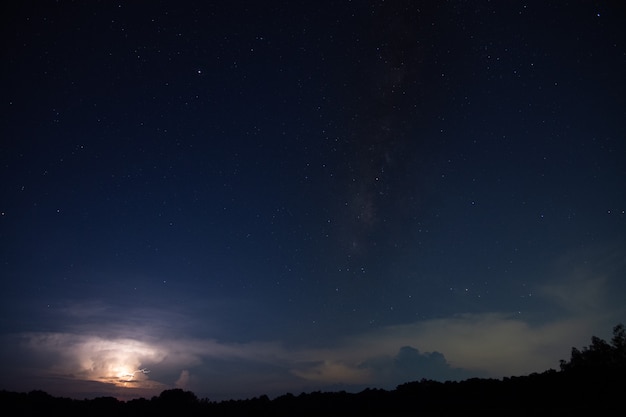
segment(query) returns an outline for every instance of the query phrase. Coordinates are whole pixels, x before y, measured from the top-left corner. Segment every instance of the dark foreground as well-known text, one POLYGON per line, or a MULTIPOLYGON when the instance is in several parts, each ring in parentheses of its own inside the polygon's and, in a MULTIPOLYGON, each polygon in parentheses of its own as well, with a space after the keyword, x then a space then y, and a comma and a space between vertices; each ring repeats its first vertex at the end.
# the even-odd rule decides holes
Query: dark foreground
POLYGON ((198 398, 191 392, 178 389, 167 390, 149 400, 143 398, 124 402, 111 397, 104 397, 88 400, 77 400, 53 397, 42 391, 23 393, 0 391, 0 399, 4 410, 13 416, 193 416, 338 416, 567 416, 580 414, 601 415, 623 411, 622 398, 626 384, 626 335, 623 325, 614 327, 614 336, 610 343, 596 337, 592 337, 592 344, 580 350, 573 348, 570 361, 561 361, 560 371, 550 370, 539 374, 501 379, 471 379, 460 382, 440 382, 425 380, 403 384, 391 391, 370 389, 357 393, 335 392, 316 392, 297 395, 287 394, 271 400, 265 396, 244 400, 216 402, 198 398))

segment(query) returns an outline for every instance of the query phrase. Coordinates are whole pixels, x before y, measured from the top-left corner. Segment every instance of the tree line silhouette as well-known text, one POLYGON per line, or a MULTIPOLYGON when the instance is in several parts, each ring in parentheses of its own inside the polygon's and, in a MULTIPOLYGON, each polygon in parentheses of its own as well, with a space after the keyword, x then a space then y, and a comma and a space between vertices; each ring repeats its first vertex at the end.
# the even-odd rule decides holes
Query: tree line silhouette
POLYGON ((140 398, 124 402, 111 397, 80 400, 54 397, 42 391, 23 393, 0 391, 0 398, 3 408, 15 416, 115 416, 221 416, 228 417, 251 416, 303 416, 307 417, 328 416, 467 416, 578 415, 582 413, 599 414, 623 410, 621 399, 626 382, 626 331, 621 323, 614 327, 610 343, 593 336, 591 345, 582 349, 572 348, 570 361, 560 360, 560 371, 551 369, 541 373, 498 379, 473 378, 458 382, 451 381, 441 382, 424 379, 399 385, 395 390, 367 389, 358 393, 336 392, 314 392, 295 395, 288 393, 272 400, 265 395, 250 399, 213 402, 208 399, 199 399, 193 392, 180 389, 169 389, 150 399, 140 398))

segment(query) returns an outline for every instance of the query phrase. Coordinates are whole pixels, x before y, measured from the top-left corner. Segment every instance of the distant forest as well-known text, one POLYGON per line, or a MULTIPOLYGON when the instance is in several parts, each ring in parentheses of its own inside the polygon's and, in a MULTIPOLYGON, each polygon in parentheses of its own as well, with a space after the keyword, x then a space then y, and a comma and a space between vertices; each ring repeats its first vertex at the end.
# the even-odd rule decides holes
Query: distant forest
POLYGON ((550 370, 525 376, 490 379, 474 378, 459 382, 440 382, 424 379, 399 385, 395 390, 367 389, 359 393, 335 392, 314 392, 297 395, 286 394, 271 400, 266 395, 250 399, 213 402, 207 399, 200 399, 192 392, 179 389, 167 390, 149 400, 142 398, 124 402, 111 397, 80 400, 54 397, 42 391, 23 393, 0 391, 0 400, 7 415, 18 416, 219 416, 237 417, 242 416, 337 416, 529 416, 548 415, 552 416, 591 415, 620 415, 624 410, 623 396, 626 391, 626 333, 623 325, 619 324, 613 328, 613 336, 610 343, 594 336, 590 345, 581 349, 572 348, 570 360, 560 360, 560 371, 550 370))

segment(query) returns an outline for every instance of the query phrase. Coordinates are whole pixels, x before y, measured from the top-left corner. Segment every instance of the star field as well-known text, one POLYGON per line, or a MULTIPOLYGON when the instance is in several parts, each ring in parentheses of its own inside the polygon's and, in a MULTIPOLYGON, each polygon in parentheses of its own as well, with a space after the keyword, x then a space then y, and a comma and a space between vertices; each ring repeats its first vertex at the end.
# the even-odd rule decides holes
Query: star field
POLYGON ((70 397, 113 395, 124 398, 154 395, 167 387, 181 387, 216 400, 322 389, 392 388, 409 378, 458 379, 476 376, 500 377, 546 370, 593 334, 624 320, 626 226, 625 69, 624 9, 612 3, 508 2, 267 2, 160 2, 51 3, 25 2, 4 7, 0 168, 0 268, 2 389, 43 389, 70 397), (408 364, 401 372, 390 364, 400 358, 408 364))

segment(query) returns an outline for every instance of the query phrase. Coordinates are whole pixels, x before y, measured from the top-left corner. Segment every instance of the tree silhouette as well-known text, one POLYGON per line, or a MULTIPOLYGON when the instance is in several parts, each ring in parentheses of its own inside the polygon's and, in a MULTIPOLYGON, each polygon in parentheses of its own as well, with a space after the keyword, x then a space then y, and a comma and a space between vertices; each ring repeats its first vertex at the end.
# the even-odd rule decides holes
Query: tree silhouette
POLYGON ((598 337, 594 336, 591 338, 592 344, 580 350, 574 347, 572 348, 570 361, 560 360, 560 366, 561 370, 566 372, 591 373, 613 373, 617 371, 624 371, 626 364, 626 332, 623 324, 618 324, 613 329, 613 337, 610 344, 598 337))
POLYGON ((198 411, 200 402, 195 394, 190 391, 186 391, 177 388, 163 391, 158 397, 153 397, 151 404, 156 407, 153 410, 156 415, 165 415, 169 416, 174 415, 195 415, 198 411))
POLYGON ((193 392, 189 391, 185 391, 181 389, 177 388, 163 391, 157 399, 158 402, 164 404, 173 404, 182 406, 185 405, 193 405, 198 403, 198 398, 193 392))

